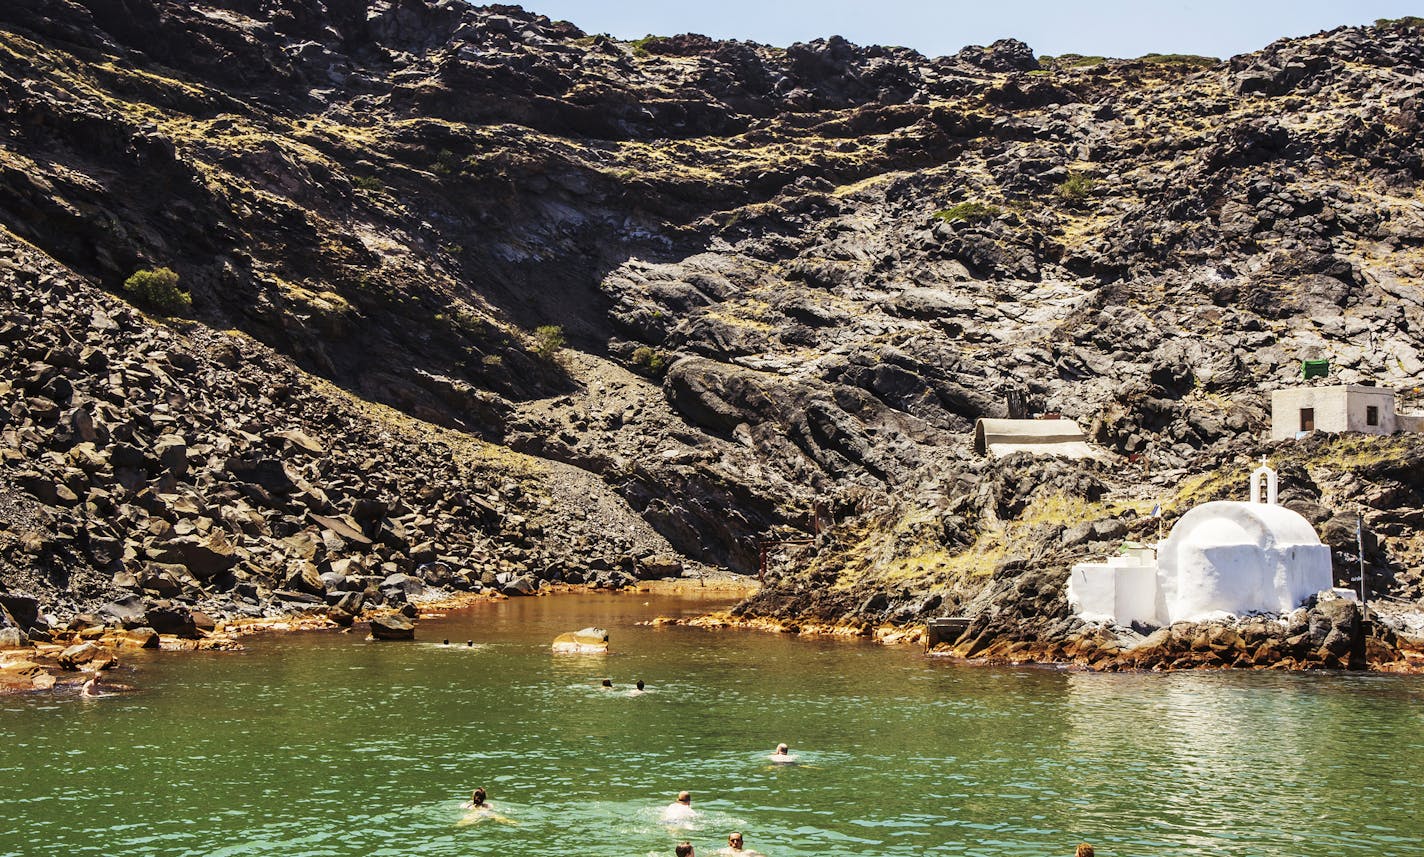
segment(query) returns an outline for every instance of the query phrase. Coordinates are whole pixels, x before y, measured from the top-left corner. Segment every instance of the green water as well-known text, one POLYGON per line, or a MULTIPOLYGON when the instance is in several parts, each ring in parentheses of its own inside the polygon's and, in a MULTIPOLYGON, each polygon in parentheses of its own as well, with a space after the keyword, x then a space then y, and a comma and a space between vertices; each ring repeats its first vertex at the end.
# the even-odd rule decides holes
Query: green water
POLYGON ((640 595, 589 595, 487 603, 419 627, 424 643, 366 643, 351 635, 309 634, 265 637, 241 653, 157 654, 122 679, 142 686, 134 693, 95 700, 46 696, 0 698, 0 855, 667 855, 685 837, 706 857, 735 829, 768 857, 803 855, 1059 855, 1088 840, 1104 855, 1424 855, 1424 813, 1417 808, 1424 768, 1424 682, 1417 678, 1262 674, 1097 675, 1037 669, 968 668, 924 659, 917 651, 744 632, 634 626, 649 615, 705 612, 717 603, 640 595), (593 623, 609 627, 616 652, 606 656, 551 655, 547 645, 557 633, 593 623), (659 810, 685 787, 703 815, 692 829, 670 830, 659 823, 659 810), (510 825, 487 819, 462 827, 459 802, 481 784, 510 825), (642 677, 653 691, 637 699, 594 687, 606 675, 623 688, 642 677), (764 756, 784 739, 806 764, 773 768, 764 756))

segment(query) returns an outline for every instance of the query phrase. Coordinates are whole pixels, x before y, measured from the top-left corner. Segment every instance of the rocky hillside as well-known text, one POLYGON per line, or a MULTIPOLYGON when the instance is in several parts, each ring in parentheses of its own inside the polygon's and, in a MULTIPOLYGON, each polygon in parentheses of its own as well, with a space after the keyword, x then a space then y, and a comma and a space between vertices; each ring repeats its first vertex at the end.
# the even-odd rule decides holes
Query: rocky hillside
POLYGON ((1058 583, 1067 561, 1144 531, 1146 510, 1242 489, 1245 462, 1265 451, 1287 463, 1288 497, 1331 534, 1360 507, 1375 538, 1369 557, 1376 594, 1418 599, 1424 488, 1412 440, 1321 439, 1263 447, 1268 392, 1298 376, 1300 358, 1330 357, 1336 379, 1414 388, 1424 382, 1420 120, 1424 37, 1407 23, 1334 30, 1221 62, 1181 57, 1043 62, 1012 40, 937 58, 833 38, 782 48, 684 35, 619 42, 509 6, 473 7, 451 0, 13 0, 0 6, 0 220, 7 231, 1 489, 9 499, 0 551, 7 586, 66 614, 127 594, 251 612, 281 609, 287 592, 335 603, 351 590, 375 597, 393 572, 490 585, 485 572, 594 581, 673 572, 684 562, 755 572, 760 538, 810 536, 814 508, 828 528, 811 544, 775 554, 777 582, 743 611, 850 621, 910 621, 951 610, 1002 618, 1021 635, 1061 635, 1071 625, 1058 583), (981 461, 969 441, 975 418, 1049 411, 1078 419, 1113 462, 981 461), (122 286, 136 270, 172 268, 188 300, 146 304, 122 286))

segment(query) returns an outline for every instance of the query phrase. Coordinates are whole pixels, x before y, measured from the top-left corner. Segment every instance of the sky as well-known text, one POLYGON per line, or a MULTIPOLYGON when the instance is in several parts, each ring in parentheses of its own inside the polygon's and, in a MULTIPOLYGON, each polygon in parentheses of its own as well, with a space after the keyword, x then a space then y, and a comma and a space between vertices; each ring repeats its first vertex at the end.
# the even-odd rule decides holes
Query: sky
POLYGON ((1424 2, 1397 0, 1043 0, 710 0, 522 0, 527 10, 570 21, 588 33, 607 33, 621 39, 694 32, 721 39, 742 39, 778 46, 838 34, 856 43, 908 46, 930 56, 949 55, 970 44, 985 45, 1008 36, 1026 42, 1037 55, 1082 54, 1128 58, 1150 53, 1190 53, 1224 58, 1262 48, 1279 37, 1304 35, 1346 24, 1366 24, 1378 19, 1424 14, 1424 2))

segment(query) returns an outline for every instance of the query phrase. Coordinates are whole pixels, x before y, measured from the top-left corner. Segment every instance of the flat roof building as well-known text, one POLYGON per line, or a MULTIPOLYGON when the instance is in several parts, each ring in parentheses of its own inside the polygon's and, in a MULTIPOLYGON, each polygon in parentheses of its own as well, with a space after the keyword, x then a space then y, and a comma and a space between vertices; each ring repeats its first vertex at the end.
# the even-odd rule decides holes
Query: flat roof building
POLYGON ((1386 435, 1401 431, 1420 431, 1424 417, 1397 413, 1395 391, 1388 388, 1359 385, 1338 385, 1314 387, 1295 387, 1273 391, 1271 399, 1271 440, 1294 438, 1313 431, 1341 432, 1354 431, 1369 434, 1386 435))

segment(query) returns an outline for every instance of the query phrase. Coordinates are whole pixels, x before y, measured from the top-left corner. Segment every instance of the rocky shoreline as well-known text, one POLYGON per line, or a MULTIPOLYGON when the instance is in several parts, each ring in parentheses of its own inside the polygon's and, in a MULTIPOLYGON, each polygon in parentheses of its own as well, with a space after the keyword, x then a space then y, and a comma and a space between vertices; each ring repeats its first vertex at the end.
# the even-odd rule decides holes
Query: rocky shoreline
POLYGON ((1283 474, 1282 503, 1306 517, 1332 549, 1337 584, 1364 570, 1369 597, 1424 600, 1424 436, 1334 435, 1265 443, 1270 392, 1299 381, 1301 360, 1329 358, 1333 382, 1424 385, 1420 123, 1424 38, 1414 18, 1284 39, 1243 57, 1043 60, 1012 39, 938 58, 831 37, 782 48, 685 34, 622 42, 514 7, 427 0, 223 0, 20 0, 0 10, 0 369, 0 627, 42 644, 104 624, 179 636, 241 620, 325 611, 339 624, 402 610, 429 590, 527 595, 553 585, 617 590, 667 576, 766 572, 767 585, 734 614, 788 627, 911 628, 948 615, 970 620, 959 656, 1063 660, 1098 667, 1387 664, 1411 644, 1370 622, 1310 611, 1282 627, 1131 633, 1086 627, 1070 613, 1061 585, 1071 564, 1143 540, 1195 503, 1242 495, 1241 464, 1267 454, 1283 474), (1104 462, 983 457, 971 442, 976 420, 1048 413, 1077 419, 1104 462), (127 285, 170 268, 178 283, 165 300, 127 285))
MULTIPOLYGON (((1357 603, 1334 598, 1282 617, 1248 617, 1218 622, 1182 623, 1143 632, 1130 628, 1085 625, 1064 639, 1007 639, 988 621, 973 623, 953 641, 937 643, 928 654, 972 664, 1058 666, 1108 672, 1195 670, 1199 669, 1308 670, 1326 669, 1424 675, 1424 611, 1396 606, 1388 617, 1371 608, 1366 620, 1357 603)), ((683 626, 712 630, 740 629, 764 632, 863 639, 886 645, 926 645, 927 626, 845 622, 817 622, 725 611, 692 618, 660 617, 645 623, 655 627, 683 626)))

